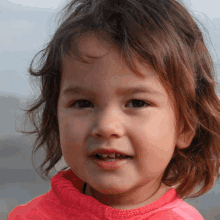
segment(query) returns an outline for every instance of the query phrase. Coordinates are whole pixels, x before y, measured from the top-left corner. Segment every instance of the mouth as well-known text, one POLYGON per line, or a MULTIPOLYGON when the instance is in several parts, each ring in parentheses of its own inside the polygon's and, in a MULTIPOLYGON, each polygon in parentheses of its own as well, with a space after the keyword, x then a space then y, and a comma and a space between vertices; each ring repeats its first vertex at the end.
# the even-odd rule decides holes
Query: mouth
POLYGON ((99 154, 94 154, 96 155, 92 155, 91 158, 92 162, 97 165, 97 166, 103 170, 111 170, 111 171, 120 169, 124 166, 129 163, 129 162, 133 157, 126 155, 117 154, 114 156, 115 155, 99 154))
POLYGON ((102 154, 94 154, 96 155, 92 155, 92 157, 98 160, 105 161, 114 161, 121 160, 129 158, 133 158, 130 156, 129 156, 121 154, 112 155, 102 154))
POLYGON ((122 152, 112 148, 113 149, 99 148, 91 153, 90 156, 93 159, 95 159, 95 161, 103 161, 107 162, 116 161, 120 161, 128 159, 133 158, 133 157, 129 155, 124 152, 122 152))

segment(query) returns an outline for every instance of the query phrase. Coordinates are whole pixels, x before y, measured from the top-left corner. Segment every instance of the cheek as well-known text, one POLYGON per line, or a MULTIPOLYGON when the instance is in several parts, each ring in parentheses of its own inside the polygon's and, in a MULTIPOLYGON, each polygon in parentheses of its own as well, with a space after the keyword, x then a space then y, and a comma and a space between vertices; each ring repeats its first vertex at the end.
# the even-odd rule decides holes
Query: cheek
POLYGON ((62 146, 63 145, 73 145, 71 144, 78 145, 80 142, 81 137, 80 135, 80 131, 76 129, 75 129, 70 125, 69 127, 68 125, 64 127, 62 131, 60 131, 60 137, 62 146))
POLYGON ((136 130, 135 136, 139 138, 135 140, 138 147, 137 147, 136 151, 140 156, 140 162, 139 166, 143 169, 148 169, 149 172, 156 173, 161 172, 166 167, 170 160, 173 154, 175 148, 174 127, 171 123, 169 119, 164 116, 158 117, 152 117, 149 121, 144 123, 144 126, 139 126, 143 129, 136 130), (144 168, 140 166, 146 166, 144 168))
POLYGON ((147 122, 146 127, 148 134, 149 132, 150 138, 157 140, 160 140, 164 138, 169 137, 173 131, 173 121, 169 114, 163 113, 159 113, 161 114, 156 114, 153 116, 151 116, 150 120, 147 122))
POLYGON ((68 117, 64 118, 62 118, 59 122, 60 142, 63 153, 68 151, 69 154, 71 150, 78 151, 82 148, 84 139, 85 139, 87 128, 88 130, 88 122, 84 123, 80 120, 75 119, 68 117))
POLYGON ((82 138, 80 138, 80 134, 79 129, 78 131, 76 127, 74 130, 74 127, 72 123, 69 123, 68 119, 67 121, 63 120, 63 121, 60 125, 60 138, 61 150, 64 158, 68 166, 72 167, 74 166, 73 162, 74 160, 74 163, 80 162, 80 158, 83 158, 80 156, 82 153, 82 138))

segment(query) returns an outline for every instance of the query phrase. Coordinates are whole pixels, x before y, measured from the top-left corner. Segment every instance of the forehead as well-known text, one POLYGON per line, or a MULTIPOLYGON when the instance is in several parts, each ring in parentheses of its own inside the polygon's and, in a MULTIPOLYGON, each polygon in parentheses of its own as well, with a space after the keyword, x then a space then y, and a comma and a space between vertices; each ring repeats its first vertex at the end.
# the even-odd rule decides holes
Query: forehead
MULTIPOLYGON (((101 34, 96 34, 92 32, 88 32, 78 38, 77 34, 73 39, 71 47, 72 56, 66 55, 62 61, 63 65, 63 72, 65 72, 65 67, 69 67, 73 68, 74 66, 86 70, 90 71, 94 67, 96 62, 98 62, 107 67, 111 67, 115 65, 122 67, 127 69, 127 65, 124 58, 122 56, 119 47, 115 44, 112 41, 106 34, 101 32, 101 34), (80 62, 74 54, 77 54, 78 51, 82 58, 89 62, 89 64, 87 63, 80 62), (107 55, 107 59, 101 59, 106 57, 107 55)), ((137 65, 139 70, 145 69, 152 70, 148 72, 147 76, 151 75, 149 74, 156 75, 152 73, 153 69, 150 65, 145 62, 139 62, 133 55, 132 59, 134 60, 135 65, 137 65)))
MULTIPOLYGON (((82 55, 82 58, 90 63, 84 63, 76 59, 75 55, 71 56, 66 55, 63 60, 62 64, 62 72, 61 89, 63 88, 77 83, 83 87, 110 88, 109 85, 117 87, 126 87, 127 90, 129 86, 134 87, 140 85, 151 85, 151 87, 163 87, 159 82, 157 75, 153 68, 149 65, 138 60, 134 58, 135 64, 143 77, 136 75, 126 64, 124 59, 119 51, 116 46, 106 43, 106 41, 101 41, 96 37, 92 35, 88 35, 78 39, 78 47, 80 55, 82 55), (91 58, 92 57, 97 57, 97 59, 91 58)), ((72 44, 75 46, 70 50, 74 50, 76 45, 72 44)))
POLYGON ((76 49, 78 49, 80 53, 84 54, 87 57, 97 57, 97 58, 101 57, 105 55, 114 47, 114 49, 116 49, 116 45, 114 45, 111 39, 104 34, 95 35, 95 33, 91 33, 89 32, 83 35, 77 40, 77 36, 76 35, 73 39, 73 43, 71 49, 72 51, 76 51, 76 49))
POLYGON ((89 64, 83 63, 79 61, 75 60, 64 61, 63 63, 62 80, 61 87, 73 84, 78 84, 84 87, 94 87, 99 88, 103 87, 107 89, 109 85, 116 87, 120 87, 137 86, 147 85, 153 87, 160 87, 162 86, 159 82, 154 72, 151 68, 147 68, 142 66, 142 68, 138 68, 141 73, 143 77, 137 75, 124 65, 123 66, 116 55, 111 53, 107 55, 99 60, 89 64))
MULTIPOLYGON (((119 65, 105 66, 105 61, 101 61, 91 65, 85 64, 77 61, 75 62, 66 62, 63 74, 63 80, 61 88, 60 97, 70 97, 74 96, 78 94, 85 95, 89 95, 94 98, 97 97, 109 97, 118 97, 130 95, 135 94, 144 94, 153 98, 157 98, 162 101, 166 101, 167 99, 166 92, 162 85, 155 78, 153 74, 149 69, 144 69, 147 71, 145 79, 140 78, 133 73, 127 68, 123 68, 119 65)), ((107 56, 105 59, 109 59, 107 56)), ((140 72, 144 72, 143 70, 140 72)))

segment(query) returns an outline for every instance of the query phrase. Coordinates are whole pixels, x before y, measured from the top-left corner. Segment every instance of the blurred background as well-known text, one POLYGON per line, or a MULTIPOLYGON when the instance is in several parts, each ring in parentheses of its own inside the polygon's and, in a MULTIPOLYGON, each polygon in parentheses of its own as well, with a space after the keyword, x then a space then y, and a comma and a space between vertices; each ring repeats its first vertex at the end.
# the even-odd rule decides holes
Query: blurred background
MULTIPOLYGON (((29 78, 27 71, 29 65, 35 54, 41 50, 52 36, 56 27, 54 17, 64 4, 70 1, 64 0, 0 0, 0 69, 0 154, 0 220, 5 220, 9 212, 15 207, 28 202, 37 196, 45 193, 50 190, 50 182, 45 181, 34 171, 31 160, 31 156, 32 146, 35 140, 34 135, 26 136, 16 131, 24 128, 24 118, 22 118, 24 112, 18 108, 24 109, 30 101, 36 98, 39 93, 38 89, 29 78)), ((220 51, 220 0, 214 0, 204 1, 198 0, 181 0, 190 12, 205 28, 199 25, 205 35, 206 44, 214 61, 217 75, 216 79, 219 83, 220 71, 219 63, 220 51)), ((217 180, 214 187, 209 192, 198 198, 186 200, 185 201, 193 206, 202 214, 205 219, 212 220, 220 220, 220 181, 217 180)), ((35 160, 35 164, 40 164, 44 157, 44 152, 39 151, 35 160)), ((64 159, 55 166, 58 171, 66 165, 64 159)), ((56 170, 53 170, 50 175, 56 174, 56 170)), ((27 123, 25 129, 31 128, 27 123)))

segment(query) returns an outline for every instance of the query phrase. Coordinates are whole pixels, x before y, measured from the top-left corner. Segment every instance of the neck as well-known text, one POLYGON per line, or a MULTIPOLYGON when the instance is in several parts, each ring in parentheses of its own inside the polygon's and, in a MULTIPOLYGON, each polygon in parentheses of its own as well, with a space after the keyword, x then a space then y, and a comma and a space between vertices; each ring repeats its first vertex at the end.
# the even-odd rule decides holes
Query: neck
POLYGON ((90 196, 91 196, 96 199, 105 205, 112 206, 110 207, 123 210, 134 209, 139 208, 152 203, 158 199, 166 193, 170 188, 166 186, 163 184, 159 184, 155 191, 151 194, 147 195, 150 196, 144 199, 145 200, 140 201, 135 204, 128 203, 128 201, 126 205, 125 205, 121 203, 120 202, 116 204, 114 203, 106 203, 105 198, 102 202, 102 198, 100 201, 99 199, 101 198, 97 196, 97 192, 95 191, 87 184, 85 192, 85 195, 90 196))
POLYGON ((85 189, 84 193, 85 192, 84 194, 88 196, 92 196, 90 188, 91 187, 87 184, 86 183, 85 189))

